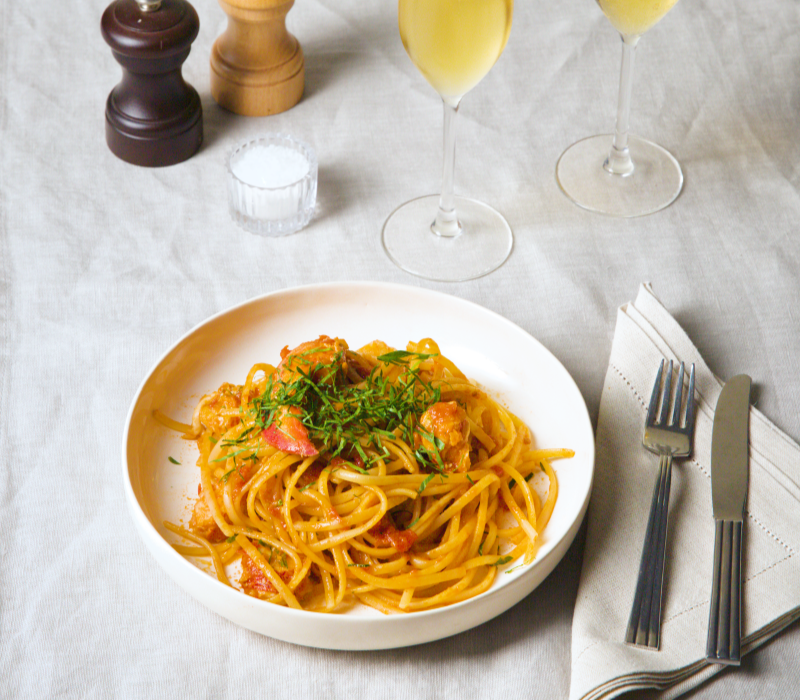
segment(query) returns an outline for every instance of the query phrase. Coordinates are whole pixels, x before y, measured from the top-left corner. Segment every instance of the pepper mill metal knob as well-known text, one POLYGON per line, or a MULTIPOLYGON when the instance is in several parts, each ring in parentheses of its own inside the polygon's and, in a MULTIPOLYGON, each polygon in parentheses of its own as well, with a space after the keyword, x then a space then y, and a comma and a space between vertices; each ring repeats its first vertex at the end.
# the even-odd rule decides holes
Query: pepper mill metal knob
POLYGON ((217 0, 228 17, 227 29, 214 43, 210 57, 212 95, 219 105, 238 114, 249 116, 265 116, 288 110, 301 100, 304 86, 304 57, 299 41, 286 30, 285 19, 295 0, 217 0))
POLYGON ((181 68, 199 31, 199 19, 195 10, 186 0, 115 0, 104 12, 101 22, 102 35, 123 71, 122 81, 110 92, 106 106, 106 141, 112 152, 123 160, 138 165, 154 167, 176 164, 190 158, 201 145, 203 136, 201 103, 197 91, 183 80, 181 68))

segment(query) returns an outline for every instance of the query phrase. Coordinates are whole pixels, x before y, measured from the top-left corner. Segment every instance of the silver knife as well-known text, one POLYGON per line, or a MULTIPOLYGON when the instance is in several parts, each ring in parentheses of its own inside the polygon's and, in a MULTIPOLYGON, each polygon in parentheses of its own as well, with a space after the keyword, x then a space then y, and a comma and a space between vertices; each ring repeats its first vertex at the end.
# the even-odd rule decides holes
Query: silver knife
POLYGON ((749 458, 748 440, 750 376, 738 375, 725 384, 717 402, 712 431, 711 468, 713 513, 716 525, 713 578, 706 657, 712 663, 739 665, 740 661, 741 613, 741 574, 743 521, 748 488, 749 458))

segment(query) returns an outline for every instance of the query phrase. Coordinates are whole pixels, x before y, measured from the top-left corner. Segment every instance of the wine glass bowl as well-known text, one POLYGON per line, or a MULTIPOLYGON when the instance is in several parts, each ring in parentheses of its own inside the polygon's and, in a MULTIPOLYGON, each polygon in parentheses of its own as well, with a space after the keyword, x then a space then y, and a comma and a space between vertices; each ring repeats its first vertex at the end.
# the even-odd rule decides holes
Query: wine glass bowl
POLYGON ((512 0, 413 0, 399 0, 398 21, 401 40, 406 51, 413 63, 443 100, 459 100, 482 80, 502 54, 510 34, 512 6, 512 0))
POLYGON ((623 36, 641 36, 659 21, 676 4, 677 0, 597 0, 599 6, 613 27, 623 36))
POLYGON ((481 81, 500 57, 508 40, 513 15, 513 0, 398 0, 398 22, 401 41, 413 63, 442 99, 444 110, 444 159, 441 193, 417 198, 398 207, 386 220, 382 233, 382 243, 390 259, 403 270, 424 278, 439 281, 464 281, 485 275, 501 266, 510 254, 513 244, 513 234, 505 218, 491 207, 473 199, 456 196, 454 192, 455 143, 456 119, 461 99, 481 81))
POLYGON ((680 165, 673 155, 656 143, 629 134, 629 128, 634 52, 642 35, 654 25, 673 7, 677 0, 597 0, 599 6, 621 37, 623 46, 619 93, 615 132, 582 139, 563 152, 556 165, 556 179, 561 189, 573 202, 588 210, 621 217, 636 217, 656 212, 671 204, 681 192, 684 180, 680 165))

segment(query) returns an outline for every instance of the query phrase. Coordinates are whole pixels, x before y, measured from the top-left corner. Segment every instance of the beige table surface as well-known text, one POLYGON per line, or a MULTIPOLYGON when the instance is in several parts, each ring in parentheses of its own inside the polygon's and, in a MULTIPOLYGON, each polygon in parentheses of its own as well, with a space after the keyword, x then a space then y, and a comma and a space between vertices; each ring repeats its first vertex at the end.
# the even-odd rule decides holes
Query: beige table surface
MULTIPOLYGON (((160 570, 137 537, 126 511, 119 454, 124 420, 136 388, 156 359, 189 328, 214 313, 264 292, 321 281, 380 280, 440 290, 479 303, 517 323, 551 350, 575 377, 595 421, 618 306, 633 298, 646 280, 694 340, 713 371, 723 379, 747 371, 757 385, 757 407, 796 440, 800 436, 800 5, 796 0, 684 0, 643 39, 637 52, 631 131, 659 141, 681 160, 686 178, 684 192, 670 208, 653 216, 625 221, 589 214, 570 203, 557 188, 553 170, 561 150, 577 139, 613 128, 619 65, 619 40, 592 0, 518 1, 506 54, 461 105, 456 190, 490 202, 507 216, 516 236, 513 255, 500 271, 470 283, 440 284, 417 280, 391 265, 378 238, 384 218, 402 201, 437 190, 441 155, 441 104, 401 48, 393 0, 298 0, 287 21, 307 54, 305 99, 293 110, 270 118, 244 118, 221 110, 210 97, 208 59, 226 17, 214 0, 195 0, 202 27, 183 72, 202 97, 206 142, 186 163, 163 169, 136 168, 115 158, 104 145, 105 98, 122 75, 98 29, 105 2, 0 2, 0 613, 0 695, 7 698, 83 697, 470 698, 566 698, 569 689, 571 621, 581 562, 581 537, 543 585, 516 607, 477 629, 440 642, 395 651, 340 653, 290 646, 240 629, 194 602, 160 570), (284 240, 260 239, 234 226, 227 213, 223 158, 235 141, 267 131, 286 131, 315 145, 320 161, 318 212, 308 229, 284 240)), ((796 696, 800 674, 800 630, 795 626, 742 664, 689 694, 695 699, 782 698, 796 696)))

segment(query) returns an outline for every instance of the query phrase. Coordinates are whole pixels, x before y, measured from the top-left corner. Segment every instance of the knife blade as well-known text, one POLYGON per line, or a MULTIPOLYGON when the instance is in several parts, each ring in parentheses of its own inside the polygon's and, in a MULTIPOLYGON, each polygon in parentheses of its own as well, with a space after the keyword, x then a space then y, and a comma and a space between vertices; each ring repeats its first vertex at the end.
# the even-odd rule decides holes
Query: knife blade
POLYGON ((706 658, 713 663, 739 665, 741 657, 741 566, 743 535, 743 524, 749 477, 749 400, 751 381, 748 375, 738 375, 725 384, 718 400, 713 421, 711 457, 712 502, 715 525, 715 545, 711 603, 708 632, 706 658))

